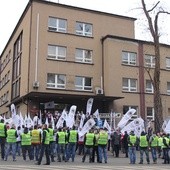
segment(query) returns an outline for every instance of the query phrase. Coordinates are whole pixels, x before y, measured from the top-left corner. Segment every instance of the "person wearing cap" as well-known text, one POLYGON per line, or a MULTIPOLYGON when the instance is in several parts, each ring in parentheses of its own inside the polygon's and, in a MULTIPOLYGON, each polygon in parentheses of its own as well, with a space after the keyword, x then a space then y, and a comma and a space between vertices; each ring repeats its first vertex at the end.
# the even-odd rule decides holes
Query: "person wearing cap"
POLYGON ((138 143, 138 139, 133 130, 132 132, 131 130, 130 134, 127 139, 128 143, 128 147, 130 162, 130 164, 135 164, 136 162, 136 147, 138 143))

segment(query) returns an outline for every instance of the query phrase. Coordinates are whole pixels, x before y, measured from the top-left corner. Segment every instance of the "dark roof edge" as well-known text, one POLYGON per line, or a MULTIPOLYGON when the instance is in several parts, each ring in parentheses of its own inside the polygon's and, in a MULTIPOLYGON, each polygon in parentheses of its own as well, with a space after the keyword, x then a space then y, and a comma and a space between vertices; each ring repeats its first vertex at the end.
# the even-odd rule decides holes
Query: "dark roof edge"
MULTIPOLYGON (((130 38, 117 36, 115 35, 109 35, 109 34, 101 38, 102 44, 105 40, 110 38, 111 39, 116 39, 124 41, 130 41, 138 43, 149 44, 150 45, 154 45, 154 42, 152 41, 148 41, 137 39, 130 38)), ((170 45, 162 43, 160 43, 160 46, 169 47, 170 47, 170 45)))

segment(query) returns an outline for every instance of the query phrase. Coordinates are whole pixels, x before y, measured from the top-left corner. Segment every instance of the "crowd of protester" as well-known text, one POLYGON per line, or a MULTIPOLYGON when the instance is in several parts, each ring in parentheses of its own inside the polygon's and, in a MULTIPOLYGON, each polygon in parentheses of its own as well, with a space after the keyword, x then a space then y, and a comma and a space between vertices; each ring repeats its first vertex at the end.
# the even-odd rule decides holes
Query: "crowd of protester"
MULTIPOLYGON (((124 156, 130 160, 130 164, 134 164, 137 163, 137 159, 136 152, 139 151, 140 155, 140 159, 138 163, 143 165, 144 161, 144 153, 146 157, 146 161, 149 165, 152 161, 156 165, 158 157, 163 159, 163 164, 169 164, 170 160, 169 155, 169 151, 170 141, 169 134, 152 132, 150 133, 145 133, 144 130, 138 138, 132 130, 129 134, 125 131, 122 135, 119 130, 113 130, 109 133, 107 129, 96 127, 89 130, 89 132, 82 136, 79 136, 78 129, 74 126, 70 129, 65 126, 54 130, 51 123, 48 125, 43 122, 42 126, 36 125, 30 128, 22 126, 23 127, 18 126, 17 129, 14 124, 10 127, 5 124, 3 119, 1 119, 0 126, 0 133, 1 155, 1 159, 8 162, 8 157, 12 154, 13 161, 16 161, 16 156, 22 156, 24 161, 29 160, 36 160, 35 164, 40 165, 42 161, 44 155, 45 155, 46 161, 45 165, 50 165, 51 162, 70 162, 68 161, 75 162, 75 156, 82 155, 82 162, 87 161, 87 155, 88 157, 88 162, 91 163, 95 162, 102 163, 107 163, 108 159, 108 152, 112 153, 113 157, 120 158, 120 152, 123 152, 124 156)), ((50 120, 50 114, 49 117, 50 120)))

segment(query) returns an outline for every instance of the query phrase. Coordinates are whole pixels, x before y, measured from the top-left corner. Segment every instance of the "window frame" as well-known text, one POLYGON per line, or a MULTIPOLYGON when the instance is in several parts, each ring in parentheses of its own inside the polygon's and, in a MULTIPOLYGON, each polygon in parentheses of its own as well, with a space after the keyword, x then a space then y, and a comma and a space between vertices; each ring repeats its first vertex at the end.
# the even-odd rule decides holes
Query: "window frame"
POLYGON ((146 116, 147 120, 155 120, 155 116, 154 107, 147 107, 146 110, 146 116), (151 116, 149 115, 148 117, 148 112, 150 108, 152 113, 151 112, 151 116))
POLYGON ((137 53, 134 52, 122 51, 122 64, 134 66, 138 65, 137 64, 137 53), (125 53, 126 55, 127 53, 127 59, 123 58, 126 57, 125 53), (133 58, 131 57, 135 57, 135 59, 133 62, 133 58), (135 56, 132 56, 133 53, 135 56))
POLYGON ((131 78, 122 78, 122 90, 126 92, 137 92, 137 79, 131 78), (136 87, 131 87, 132 82, 130 81, 135 81, 135 83, 136 87), (124 86, 124 82, 125 84, 124 80, 125 80, 127 81, 127 85, 129 86, 124 86))
POLYGON ((67 20, 65 19, 53 17, 50 16, 48 19, 48 30, 51 31, 65 33, 67 32, 67 20), (56 24, 52 23, 56 26, 53 26, 51 23, 50 25, 50 19, 54 19, 55 23, 56 24), (60 23, 61 21, 65 21, 64 22, 65 27, 60 27, 60 23))
POLYGON ((144 57, 145 61, 145 67, 154 68, 155 68, 155 56, 151 55, 145 55, 145 59, 144 57), (147 61, 146 62, 146 60, 147 60, 147 61), (147 62, 148 61, 150 62, 147 62))
POLYGON ((51 73, 47 73, 47 88, 58 89, 65 89, 66 87, 66 75, 64 74, 59 74, 51 73), (50 75, 50 74, 54 76, 54 82, 48 82, 48 75, 50 75), (59 80, 60 82, 59 77, 59 76, 63 76, 64 80, 63 78, 64 83, 63 84, 58 82, 59 80))
POLYGON ((166 57, 166 69, 169 70, 170 70, 170 57, 166 57))
POLYGON ((146 80, 145 84, 146 82, 145 87, 145 92, 148 93, 154 93, 154 90, 153 85, 151 80, 146 80), (148 87, 149 84, 150 87, 148 87))
POLYGON ((75 55, 75 61, 77 62, 86 63, 90 63, 91 65, 92 61, 92 50, 83 49, 79 48, 76 48, 75 55), (89 59, 86 55, 86 53, 89 53, 90 55, 89 59), (81 53, 81 57, 79 54, 80 54, 78 51, 82 52, 81 53))
POLYGON ((89 77, 75 76, 75 90, 86 91, 92 91, 92 78, 90 77, 89 77), (86 83, 87 79, 89 79, 91 84, 90 86, 87 86, 86 83), (77 85, 76 82, 79 81, 80 82, 81 81, 82 83, 82 85, 77 85), (78 78, 82 80, 78 80, 77 81, 78 78))
POLYGON ((66 60, 66 58, 67 48, 64 46, 53 45, 49 44, 48 47, 47 54, 48 52, 47 57, 48 59, 59 60, 66 60), (53 53, 49 54, 50 49, 48 48, 53 47, 55 48, 55 54, 51 54, 53 53), (59 52, 60 49, 64 49, 64 51, 62 52, 66 53, 64 55, 60 55, 59 52))
POLYGON ((87 23, 76 21, 76 35, 84 36, 88 37, 92 37, 93 35, 93 25, 89 23, 87 23), (88 31, 86 31, 86 26, 90 26, 90 30, 92 30, 87 32, 88 31), (77 27, 81 26, 80 25, 82 25, 81 28, 82 26, 82 30, 78 30, 77 27))

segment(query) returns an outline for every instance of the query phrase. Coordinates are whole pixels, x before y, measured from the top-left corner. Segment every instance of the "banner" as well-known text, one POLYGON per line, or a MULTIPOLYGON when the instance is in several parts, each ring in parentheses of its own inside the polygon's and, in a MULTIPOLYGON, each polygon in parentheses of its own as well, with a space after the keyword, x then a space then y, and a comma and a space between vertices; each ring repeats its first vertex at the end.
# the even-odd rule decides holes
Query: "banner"
POLYGON ((66 114, 67 116, 67 113, 65 109, 64 109, 62 113, 57 122, 56 127, 57 129, 61 127, 63 127, 64 120, 68 119, 67 118, 66 114))
POLYGON ((121 133, 124 133, 126 130, 128 134, 133 130, 136 136, 139 137, 140 136, 142 131, 144 131, 144 120, 141 118, 137 118, 135 119, 127 125, 121 130, 121 133))
POLYGON ((16 117, 16 109, 14 104, 11 104, 11 107, 12 119, 15 115, 16 117))
POLYGON ((131 118, 136 111, 135 109, 129 109, 128 113, 127 111, 126 113, 122 118, 118 124, 118 126, 117 124, 118 128, 122 129, 122 128, 126 127, 125 126, 131 118))
POLYGON ((88 99, 86 107, 86 114, 88 117, 91 113, 93 102, 93 100, 95 99, 91 98, 89 99, 88 99))
POLYGON ((106 119, 105 120, 103 126, 103 127, 107 129, 110 134, 111 132, 111 128, 106 119))
POLYGON ((88 120, 85 124, 82 129, 79 133, 79 135, 80 137, 87 133, 95 124, 95 122, 93 118, 92 118, 88 120))
POLYGON ((80 125, 79 123, 79 128, 82 129, 83 127, 84 122, 85 118, 85 115, 83 113, 81 116, 80 125))
POLYGON ((77 107, 78 106, 72 105, 74 106, 70 106, 72 107, 70 108, 66 122, 67 127, 72 128, 75 122, 75 115, 77 107))
POLYGON ((97 118, 98 122, 100 119, 99 110, 98 109, 92 114, 96 117, 94 118, 97 118))
POLYGON ((54 109, 55 108, 54 101, 49 102, 45 103, 44 108, 47 109, 54 109))

